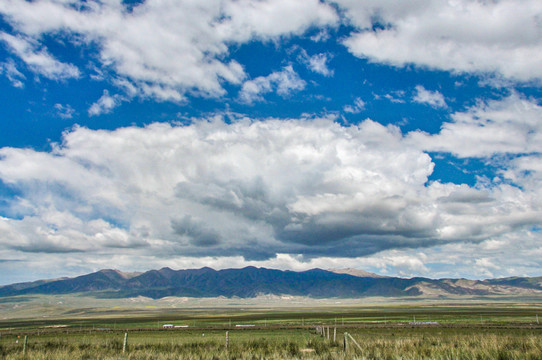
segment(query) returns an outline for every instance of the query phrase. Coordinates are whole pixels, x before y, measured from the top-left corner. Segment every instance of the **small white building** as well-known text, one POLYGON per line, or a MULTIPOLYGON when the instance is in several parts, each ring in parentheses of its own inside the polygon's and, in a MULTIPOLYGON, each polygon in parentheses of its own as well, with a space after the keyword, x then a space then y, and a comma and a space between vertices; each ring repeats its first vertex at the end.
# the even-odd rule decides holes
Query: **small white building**
POLYGON ((174 328, 174 325, 172 324, 165 324, 164 323, 163 328, 166 329, 174 328))

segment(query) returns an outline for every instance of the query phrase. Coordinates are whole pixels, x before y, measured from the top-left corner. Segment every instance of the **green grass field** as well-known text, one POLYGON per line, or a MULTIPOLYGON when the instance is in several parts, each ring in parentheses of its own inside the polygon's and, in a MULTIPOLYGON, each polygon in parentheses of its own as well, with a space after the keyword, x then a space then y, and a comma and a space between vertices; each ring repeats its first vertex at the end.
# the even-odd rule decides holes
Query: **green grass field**
POLYGON ((162 307, 145 304, 132 307, 125 306, 75 307, 67 306, 39 308, 35 303, 22 312, 16 301, 5 306, 0 314, 0 359, 289 359, 542 359, 542 327, 536 319, 542 307, 537 303, 491 303, 475 302, 464 304, 459 302, 382 304, 302 304, 295 306, 261 306, 243 303, 218 308, 208 307, 162 307), (316 332, 318 326, 330 329, 330 339, 316 332), (344 333, 349 333, 359 347, 349 337, 348 348, 344 349, 344 333), (165 323, 189 328, 162 329, 165 323), (123 340, 127 332, 127 347, 123 353, 123 340), (419 324, 423 322, 437 322, 438 325, 419 324), (235 325, 255 325, 241 329, 235 325), (10 305, 15 311, 8 317, 10 305), (226 350, 226 331, 229 342, 226 350), (333 342, 334 328, 337 336, 333 342))

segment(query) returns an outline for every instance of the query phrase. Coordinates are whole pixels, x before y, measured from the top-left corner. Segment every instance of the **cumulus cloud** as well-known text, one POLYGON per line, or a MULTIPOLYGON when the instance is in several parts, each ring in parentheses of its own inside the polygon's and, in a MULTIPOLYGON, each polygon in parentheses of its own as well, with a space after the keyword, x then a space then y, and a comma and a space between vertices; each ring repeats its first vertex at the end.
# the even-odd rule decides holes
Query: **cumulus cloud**
MULTIPOLYGON (((58 60, 44 42, 43 38, 57 38, 94 53, 99 71, 108 80, 129 82, 139 96, 168 101, 182 101, 187 93, 208 96, 221 96, 225 94, 224 83, 239 85, 248 77, 242 64, 230 58, 230 47, 256 41, 278 40, 284 37, 304 34, 310 29, 320 30, 312 38, 315 42, 329 38, 329 28, 339 24, 341 17, 355 28, 343 41, 352 54, 372 61, 399 66, 411 64, 450 71, 494 73, 509 79, 525 81, 541 78, 542 41, 539 35, 542 7, 537 0, 470 1, 466 0, 455 1, 435 0, 403 2, 367 0, 363 1, 275 0, 213 0, 196 2, 150 0, 129 6, 120 1, 64 1, 46 0, 30 2, 7 0, 0 3, 0 12, 13 29, 12 33, 2 32, 1 41, 33 71, 49 78, 56 79, 79 77, 81 69, 58 60)), ((333 70, 329 68, 330 53, 307 55, 304 60, 310 69, 325 76, 333 76, 333 70)))
POLYGON ((330 33, 328 28, 323 28, 317 33, 310 37, 311 40, 315 42, 324 42, 330 39, 331 37, 330 33))
POLYGON ((125 100, 123 97, 117 94, 113 95, 110 95, 108 90, 104 90, 102 95, 96 102, 92 104, 88 110, 89 116, 98 116, 98 115, 110 113, 115 107, 119 106, 122 101, 125 100))
MULTIPOLYGON (((127 268, 137 263, 153 266, 192 267, 213 263, 218 267, 253 265, 299 269, 350 264, 408 275, 438 274, 434 263, 454 264, 465 274, 474 270, 484 274, 505 275, 512 269, 527 273, 541 266, 529 253, 542 255, 539 238, 542 203, 541 107, 537 100, 513 93, 498 100, 480 100, 467 110, 455 111, 436 135, 417 131, 404 135, 399 128, 366 120, 358 125, 341 126, 328 119, 250 119, 239 116, 229 124, 219 118, 196 120, 186 127, 155 123, 143 128, 131 127, 108 131, 73 127, 50 152, 8 147, 0 149, 0 181, 19 195, 2 199, 0 226, 0 259, 26 258, 45 269, 48 265, 38 259, 46 252, 54 259, 70 258, 70 269, 107 266, 113 258, 127 268), (479 158, 497 168, 495 179, 479 178, 474 186, 429 181, 434 165, 429 153, 439 152, 466 159, 479 158), (512 251, 518 251, 525 263, 506 257, 512 251)), ((263 101, 273 93, 286 98, 308 86, 291 64, 252 78, 231 50, 256 41, 280 44, 284 37, 313 34, 314 42, 329 42, 331 28, 343 20, 354 30, 341 39, 354 56, 393 66, 418 66, 449 71, 494 74, 503 84, 540 79, 542 73, 541 8, 539 0, 466 1, 429 0, 417 1, 221 0, 197 1, 149 0, 130 5, 120 1, 0 0, 0 15, 9 25, 0 34, 0 43, 10 53, 0 70, 15 87, 23 87, 28 73, 55 80, 85 77, 82 72, 92 68, 94 81, 110 81, 117 91, 104 91, 87 110, 90 117, 108 113, 125 101, 138 97, 183 103, 191 96, 220 97, 231 87, 243 103, 263 101), (63 61, 57 41, 91 54, 91 63, 74 65, 63 61)), ((418 85, 413 92, 397 91, 373 96, 399 103, 412 101, 449 111, 443 93, 418 85)), ((334 76, 329 64, 333 56, 313 43, 310 54, 296 46, 297 65, 324 76, 334 76)), ((358 114, 367 104, 358 97, 343 107, 343 113, 358 114)), ((76 111, 68 105, 59 103, 50 108, 60 117, 70 119, 76 111)))
POLYGON ((516 232, 494 237, 479 243, 465 242, 459 242, 423 249, 423 253, 418 249, 396 249, 385 251, 375 255, 357 259, 357 264, 353 260, 341 259, 336 262, 342 262, 346 265, 365 269, 382 274, 401 274, 405 276, 425 276, 433 278, 454 277, 464 277, 472 279, 517 276, 539 276, 539 270, 541 265, 542 245, 540 233, 523 230, 516 232))
MULTIPOLYGON (((407 138, 427 151, 449 153, 461 158, 480 158, 496 167, 498 172, 494 179, 480 178, 475 189, 463 186, 444 197, 438 198, 438 203, 448 216, 453 215, 457 219, 463 217, 462 225, 448 229, 446 225, 440 229, 441 234, 446 234, 458 237, 465 231, 472 236, 474 229, 479 225, 484 227, 489 224, 482 219, 476 219, 475 212, 484 213, 495 220, 502 216, 503 221, 510 222, 503 229, 497 220, 492 226, 492 235, 482 242, 480 246, 463 244, 450 247, 446 253, 455 253, 456 259, 454 264, 463 267, 459 273, 467 273, 466 267, 471 266, 480 274, 488 277, 497 276, 510 276, 518 273, 536 275, 532 270, 541 264, 533 254, 540 251, 540 222, 534 219, 542 209, 542 192, 541 129, 542 108, 535 99, 526 98, 516 93, 497 100, 479 101, 476 105, 465 111, 452 114, 451 121, 443 124, 440 132, 432 135, 418 131, 408 134, 407 138), (480 189, 492 189, 480 193, 480 189), (510 252, 517 255, 510 258, 510 252), (510 232, 511 227, 517 229, 510 232)), ((437 252, 445 250, 435 248, 432 252, 436 262, 443 261, 437 252)))
POLYGON ((334 8, 317 0, 275 0, 253 1, 214 0, 198 2, 149 0, 129 7, 119 0, 109 1, 64 1, 46 0, 35 2, 23 2, 15 0, 7 0, 0 3, 0 12, 20 35, 3 34, 2 39, 30 66, 49 77, 72 77, 78 74, 77 69, 70 65, 60 63, 47 52, 39 40, 45 35, 59 35, 78 46, 87 46, 100 52, 98 58, 102 70, 111 71, 116 79, 128 81, 140 91, 140 95, 168 101, 179 101, 186 92, 215 96, 224 94, 223 83, 240 84, 246 76, 243 66, 236 61, 228 59, 230 44, 241 44, 254 40, 265 41, 304 32, 312 26, 335 25, 339 20, 334 8), (41 45, 41 51, 34 50, 41 45))
POLYGON ((239 94, 239 99, 243 102, 250 104, 255 102, 264 100, 263 95, 267 93, 274 92, 283 97, 289 96, 292 92, 303 90, 307 83, 294 71, 292 66, 288 65, 280 71, 274 72, 267 76, 261 76, 254 79, 245 81, 239 94))
MULTIPOLYGON (((452 243, 479 242, 524 230, 539 224, 542 213, 528 190, 505 184, 472 187, 427 181, 434 166, 430 157, 396 128, 367 120, 356 126, 343 127, 330 119, 254 120, 241 118, 231 124, 215 118, 185 126, 153 124, 143 128, 131 127, 111 131, 76 128, 65 134, 62 143, 49 152, 12 148, 0 149, 0 177, 5 185, 17 189, 21 196, 8 200, 10 217, 2 218, 0 244, 2 250, 25 252, 83 252, 89 256, 112 256, 121 247, 131 256, 145 256, 163 259, 206 256, 243 258, 250 261, 265 261, 279 254, 299 255, 305 261, 314 257, 359 257, 383 251, 435 246, 452 243)), ((394 267, 424 271, 424 265, 397 255, 394 267)))
MULTIPOLYGON (((57 60, 44 49, 39 49, 39 45, 37 41, 31 38, 11 35, 4 32, 0 32, 0 40, 4 42, 8 47, 11 50, 27 65, 29 69, 38 74, 54 80, 59 80, 69 78, 77 78, 81 74, 75 65, 63 63, 57 60)), ((15 74, 12 67, 11 74, 15 74)))
POLYGON ((327 77, 333 76, 334 72, 332 69, 329 69, 328 64, 332 57, 332 55, 327 53, 322 53, 309 56, 305 49, 301 49, 301 52, 297 59, 309 69, 309 70, 327 77))
POLYGON ((212 265, 215 269, 236 268, 247 266, 260 266, 279 269, 300 271, 316 268, 357 268, 384 275, 419 276, 425 276, 433 278, 454 277, 462 277, 478 279, 488 276, 488 271, 495 277, 519 276, 539 276, 539 270, 542 265, 542 239, 537 232, 521 231, 478 243, 458 242, 424 249, 422 253, 419 249, 393 249, 362 257, 334 257, 325 255, 309 259, 297 254, 280 253, 270 259, 248 260, 240 256, 205 256, 193 257, 176 254, 172 256, 157 256, 149 247, 132 250, 128 248, 106 254, 102 252, 92 253, 88 252, 50 253, 45 257, 40 253, 27 252, 23 254, 0 248, 0 253, 7 261, 0 260, 0 266, 3 276, 0 280, 5 284, 33 279, 73 275, 73 276, 110 267, 114 263, 117 268, 129 271, 145 271, 166 266, 176 269, 195 268, 212 265), (498 264, 498 268, 486 268, 480 259, 489 259, 492 265, 498 264))
POLYGON ((356 98, 353 104, 351 105, 345 105, 343 109, 344 112, 353 114, 357 114, 362 112, 365 108, 365 102, 360 98, 356 98))
POLYGON ((59 103, 58 103, 54 105, 54 107, 58 116, 63 119, 71 119, 75 113, 75 109, 72 108, 69 104, 63 105, 59 103))
POLYGON ((406 93, 404 90, 398 90, 385 94, 379 94, 373 93, 375 100, 380 100, 384 98, 393 103, 405 103, 406 101, 404 100, 406 93))
POLYGON ((356 29, 344 40, 344 44, 353 55, 376 62, 389 64, 395 66, 404 66, 409 64, 455 72, 475 72, 494 73, 514 80, 527 81, 542 78, 542 43, 540 18, 542 14, 542 4, 536 0, 473 1, 469 0, 450 1, 446 0, 432 0, 399 2, 391 0, 384 1, 378 0, 333 0, 343 9, 348 20, 356 29))
POLYGON ((451 115, 452 121, 443 123, 440 133, 436 135, 430 135, 425 133, 417 132, 410 135, 413 141, 420 144, 428 151, 438 151, 450 153, 460 157, 488 157, 498 154, 519 154, 538 153, 542 152, 542 108, 535 100, 525 98, 516 93, 513 93, 507 97, 499 100, 482 101, 464 112, 457 112, 451 115))
POLYGON ((9 60, 4 63, 0 63, 0 73, 4 73, 13 86, 17 88, 24 88, 24 82, 23 82, 26 78, 17 68, 13 60, 9 60))
POLYGON ((437 108, 446 108, 447 106, 446 102, 443 95, 437 91, 432 91, 425 89, 422 85, 418 85, 415 87, 416 93, 413 98, 413 101, 422 104, 426 104, 432 107, 437 108))

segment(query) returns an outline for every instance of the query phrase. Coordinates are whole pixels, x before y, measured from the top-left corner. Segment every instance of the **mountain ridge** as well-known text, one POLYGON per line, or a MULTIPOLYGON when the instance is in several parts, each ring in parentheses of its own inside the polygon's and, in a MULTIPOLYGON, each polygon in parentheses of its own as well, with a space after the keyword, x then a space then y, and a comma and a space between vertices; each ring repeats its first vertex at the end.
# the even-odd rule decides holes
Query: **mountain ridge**
POLYGON ((36 294, 61 294, 84 293, 97 297, 120 298, 143 296, 157 299, 170 296, 185 297, 230 297, 251 298, 262 295, 282 295, 305 296, 316 298, 351 298, 375 296, 392 297, 441 297, 462 295, 477 296, 500 295, 542 294, 542 277, 515 277, 480 280, 456 279, 433 279, 421 277, 405 278, 382 276, 356 269, 335 269, 325 270, 317 268, 299 272, 293 271, 251 267, 217 270, 206 267, 198 269, 175 270, 165 267, 158 270, 151 270, 141 273, 127 273, 112 269, 103 269, 96 272, 71 278, 60 278, 0 286, 0 297, 36 294))

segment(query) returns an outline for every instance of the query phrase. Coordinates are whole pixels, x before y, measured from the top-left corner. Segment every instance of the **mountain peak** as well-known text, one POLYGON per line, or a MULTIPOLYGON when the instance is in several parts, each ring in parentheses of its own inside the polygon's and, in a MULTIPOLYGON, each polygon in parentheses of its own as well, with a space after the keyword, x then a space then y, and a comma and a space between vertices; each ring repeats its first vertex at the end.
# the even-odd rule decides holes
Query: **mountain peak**
POLYGON ((328 271, 339 274, 345 274, 354 276, 359 277, 380 278, 389 278, 386 276, 384 276, 369 272, 360 269, 350 268, 332 268, 327 270, 328 271))
POLYGON ((137 276, 141 274, 140 272, 123 272, 119 270, 115 269, 102 269, 97 272, 97 273, 101 273, 111 278, 111 277, 115 278, 120 277, 124 279, 129 279, 133 277, 137 276))
POLYGON ((503 295, 517 295, 542 296, 542 287, 541 278, 514 278, 477 281, 454 279, 437 280, 425 278, 413 278, 409 279, 381 276, 358 269, 313 269, 300 272, 261 268, 251 266, 240 269, 226 269, 218 271, 208 267, 186 270, 175 270, 165 267, 159 270, 151 270, 141 274, 124 273, 117 270, 106 269, 93 273, 72 278, 54 280, 44 280, 23 284, 16 284, 0 287, 0 297, 33 294, 59 294, 84 293, 91 296, 104 297, 131 297, 144 296, 154 298, 160 298, 173 296, 194 297, 233 297, 248 298, 260 295, 275 295, 306 296, 320 298, 355 298, 371 296, 384 296, 401 297, 424 296, 428 297, 465 295, 472 296, 503 295))

